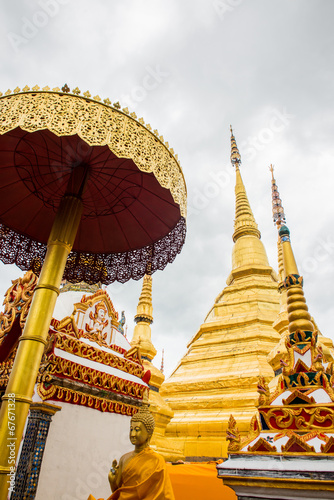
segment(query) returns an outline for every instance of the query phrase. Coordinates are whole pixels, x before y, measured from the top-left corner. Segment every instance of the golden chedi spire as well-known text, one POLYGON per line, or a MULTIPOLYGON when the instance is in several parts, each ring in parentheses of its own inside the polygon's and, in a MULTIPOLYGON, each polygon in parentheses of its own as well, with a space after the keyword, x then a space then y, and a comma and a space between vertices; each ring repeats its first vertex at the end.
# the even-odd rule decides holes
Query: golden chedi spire
POLYGON ((151 325, 153 322, 152 288, 152 275, 146 274, 143 279, 142 289, 137 308, 137 313, 134 319, 136 323, 131 344, 140 348, 141 356, 151 361, 155 356, 157 352, 151 340, 151 325))
POLYGON ((236 170, 236 178, 235 193, 236 197, 235 208, 235 216, 233 240, 234 242, 243 235, 250 234, 254 235, 260 238, 260 232, 254 218, 242 179, 240 172, 241 157, 233 133, 232 127, 230 127, 231 133, 231 162, 236 170))
MULTIPOLYGON (((236 171, 235 198, 235 215, 233 239, 234 243, 232 254, 232 271, 226 283, 230 284, 240 272, 247 272, 255 266, 269 268, 269 264, 265 249, 260 239, 261 235, 256 222, 252 211, 250 205, 240 171, 241 158, 233 132, 232 127, 230 127, 231 133, 231 162, 236 171)), ((274 272, 271 268, 269 272, 274 272)))

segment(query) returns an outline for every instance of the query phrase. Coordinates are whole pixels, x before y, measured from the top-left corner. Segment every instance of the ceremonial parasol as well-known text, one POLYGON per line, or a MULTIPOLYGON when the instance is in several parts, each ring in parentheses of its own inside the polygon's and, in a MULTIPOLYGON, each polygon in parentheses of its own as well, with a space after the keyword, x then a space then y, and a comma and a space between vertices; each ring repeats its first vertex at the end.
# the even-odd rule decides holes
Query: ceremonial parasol
POLYGON ((78 88, 71 91, 66 85, 61 89, 38 88, 8 91, 0 99, 0 258, 4 263, 14 263, 23 270, 32 269, 40 275, 1 408, 0 419, 0 469, 3 485, 10 470, 8 440, 15 437, 16 453, 22 436, 32 394, 61 280, 110 283, 116 280, 124 282, 131 278, 140 279, 146 272, 164 268, 181 250, 185 237, 186 187, 181 168, 173 151, 161 137, 133 113, 106 99, 102 102, 98 95, 92 98, 88 91, 81 96, 78 88), (9 399, 15 399, 15 436, 8 434, 9 399))

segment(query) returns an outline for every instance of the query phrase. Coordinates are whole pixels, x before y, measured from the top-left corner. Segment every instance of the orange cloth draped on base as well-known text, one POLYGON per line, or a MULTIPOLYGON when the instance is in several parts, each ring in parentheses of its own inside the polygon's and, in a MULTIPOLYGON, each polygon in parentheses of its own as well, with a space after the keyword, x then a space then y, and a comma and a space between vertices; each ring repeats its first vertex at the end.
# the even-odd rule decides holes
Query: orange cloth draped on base
POLYGON ((176 500, 200 500, 204 499, 223 500, 237 500, 237 496, 233 490, 223 484, 223 480, 217 477, 216 463, 203 463, 197 462, 195 463, 188 463, 175 465, 167 464, 167 467, 176 500))
MULTIPOLYGON (((171 484, 163 457, 156 453, 151 448, 147 447, 142 451, 129 460, 124 469, 122 475, 122 482, 120 488, 115 491, 107 500, 175 500, 171 484)), ((91 494, 88 500, 95 500, 91 494)))

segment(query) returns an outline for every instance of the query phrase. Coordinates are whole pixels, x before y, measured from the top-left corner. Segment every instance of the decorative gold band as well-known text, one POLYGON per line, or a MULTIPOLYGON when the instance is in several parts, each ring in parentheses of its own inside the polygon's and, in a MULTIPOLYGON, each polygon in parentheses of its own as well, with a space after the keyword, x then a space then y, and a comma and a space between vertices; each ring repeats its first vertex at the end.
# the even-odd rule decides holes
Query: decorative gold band
POLYGON ((41 289, 48 289, 57 293, 58 297, 60 292, 59 288, 52 285, 46 284, 39 284, 35 287, 34 291, 36 292, 36 290, 41 289))
POLYGON ((44 345, 48 344, 47 343, 47 340, 44 339, 39 336, 35 335, 26 335, 28 336, 23 335, 19 338, 19 342, 27 340, 31 340, 42 343, 44 345))
POLYGON ((6 394, 2 396, 2 400, 14 400, 15 398, 15 402, 19 402, 28 403, 29 405, 32 403, 32 399, 28 397, 18 394, 14 394, 14 398, 13 395, 6 394))

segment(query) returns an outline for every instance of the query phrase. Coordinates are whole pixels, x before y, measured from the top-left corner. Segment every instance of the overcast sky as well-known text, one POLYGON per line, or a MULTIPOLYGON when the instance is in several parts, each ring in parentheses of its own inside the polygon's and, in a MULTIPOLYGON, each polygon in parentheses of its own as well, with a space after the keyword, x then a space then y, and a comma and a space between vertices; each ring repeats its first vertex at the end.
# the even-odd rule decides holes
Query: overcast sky
MULTIPOLYGON (((161 365, 161 348, 165 348, 165 373, 169 375, 185 352, 187 343, 197 331, 217 296, 226 285, 225 281, 231 269, 232 238, 234 214, 234 172, 229 162, 230 150, 229 124, 232 123, 242 159, 242 174, 248 195, 271 265, 277 270, 277 232, 272 222, 270 163, 275 164, 275 174, 285 211, 299 270, 305 280, 304 289, 309 309, 323 334, 333 338, 334 294, 334 229, 333 225, 334 133, 333 91, 334 75, 334 4, 332 0, 168 0, 93 0, 17 0, 1 4, 1 62, 0 91, 34 85, 56 87, 66 84, 121 103, 156 128, 179 156, 188 188, 188 232, 185 246, 174 262, 153 275, 154 322, 152 326, 152 339, 158 351, 154 364, 161 365)), ((130 340, 134 325, 133 320, 142 282, 109 285, 108 290, 117 311, 125 309, 130 340)), ((4 294, 11 280, 24 274, 18 268, 1 264, 0 295, 4 294)))

